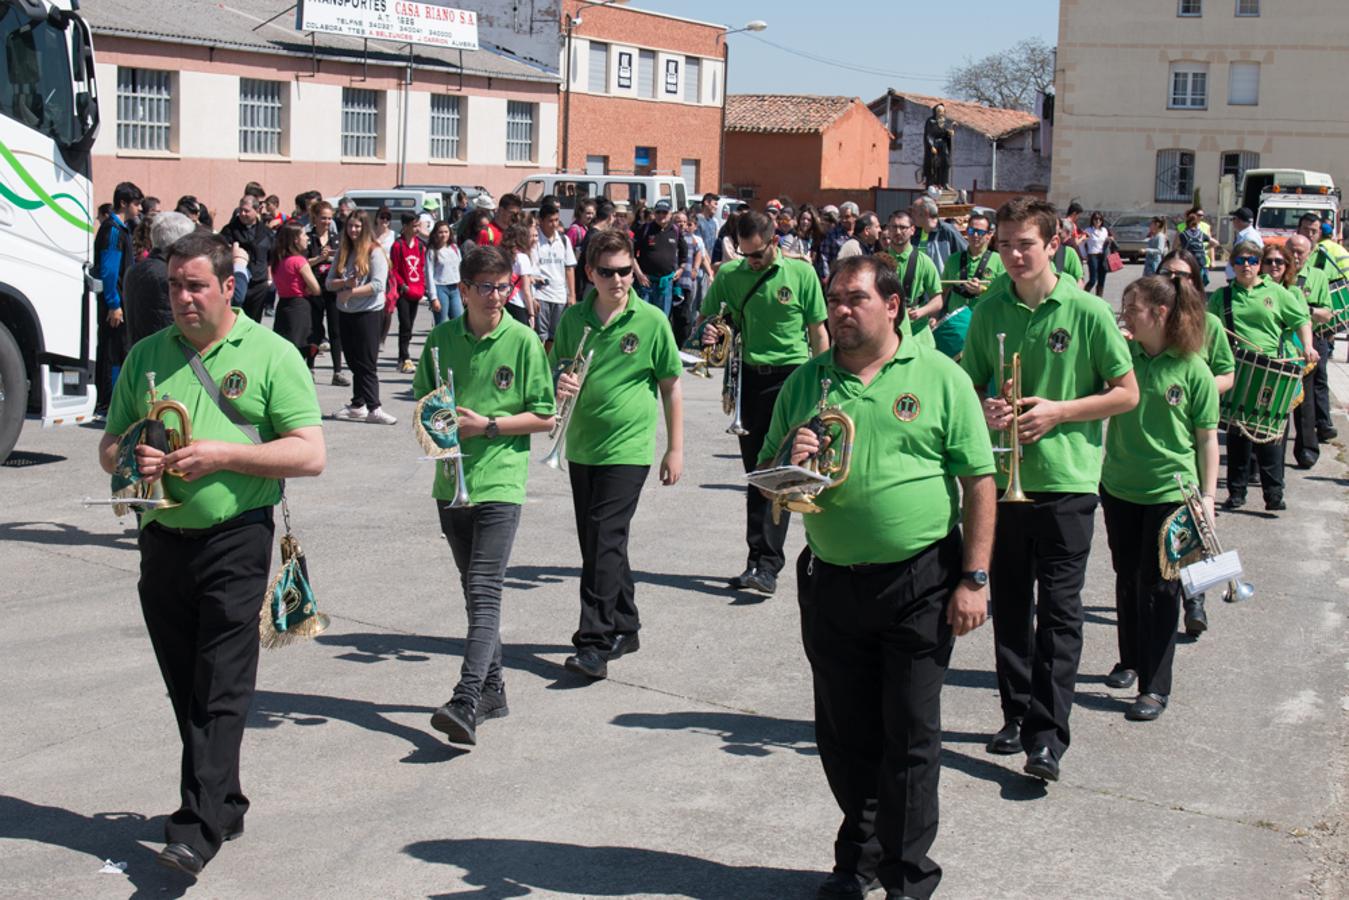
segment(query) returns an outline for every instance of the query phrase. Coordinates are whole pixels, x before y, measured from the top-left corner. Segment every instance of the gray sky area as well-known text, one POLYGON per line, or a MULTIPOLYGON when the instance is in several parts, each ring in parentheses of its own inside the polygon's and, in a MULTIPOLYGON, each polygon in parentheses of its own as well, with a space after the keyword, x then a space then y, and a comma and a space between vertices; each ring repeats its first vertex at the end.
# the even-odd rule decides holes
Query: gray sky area
POLYGON ((1039 37, 1051 46, 1057 41, 1058 0, 968 0, 958 3, 907 0, 834 2, 790 0, 631 0, 630 6, 738 28, 755 18, 769 23, 765 32, 730 34, 730 93, 804 93, 856 95, 869 102, 889 88, 939 95, 948 70, 968 58, 977 59, 1009 47, 1027 37, 1039 37))

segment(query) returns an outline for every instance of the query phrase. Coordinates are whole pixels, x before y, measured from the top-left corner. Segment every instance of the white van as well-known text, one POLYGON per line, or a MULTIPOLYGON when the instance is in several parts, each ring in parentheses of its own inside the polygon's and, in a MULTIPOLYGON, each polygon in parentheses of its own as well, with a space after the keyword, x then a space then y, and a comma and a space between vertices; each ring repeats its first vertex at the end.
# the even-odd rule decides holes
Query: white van
POLYGON ((536 212, 543 197, 551 194, 558 198, 563 226, 570 225, 576 203, 583 198, 622 200, 634 205, 639 199, 649 208, 662 199, 668 200, 674 209, 686 208, 689 202, 688 189, 682 177, 670 175, 594 175, 571 173, 542 173, 525 177, 513 192, 521 198, 524 210, 536 212))
POLYGON ((476 196, 488 192, 482 185, 404 185, 391 189, 349 189, 330 201, 336 207, 340 200, 347 199, 352 201, 358 209, 373 213, 382 207, 388 207, 393 214, 395 224, 401 212, 421 212, 426 198, 433 198, 439 203, 442 213, 452 207, 459 192, 464 194, 470 206, 476 196))

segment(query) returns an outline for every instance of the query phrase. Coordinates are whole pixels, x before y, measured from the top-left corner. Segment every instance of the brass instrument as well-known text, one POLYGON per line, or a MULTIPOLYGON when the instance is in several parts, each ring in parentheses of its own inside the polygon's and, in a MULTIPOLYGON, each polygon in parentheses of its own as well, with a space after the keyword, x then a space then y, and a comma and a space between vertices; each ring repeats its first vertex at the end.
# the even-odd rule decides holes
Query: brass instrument
MULTIPOLYGON (((1203 548, 1204 559, 1215 559, 1224 553, 1216 535, 1216 529, 1203 504, 1200 490, 1196 485, 1188 484, 1178 474, 1174 476, 1181 491, 1183 501, 1193 522, 1203 548)), ((1238 602, 1251 599, 1255 593, 1253 585, 1234 576, 1227 582, 1222 597, 1225 602, 1238 602)))
POLYGON ((560 469, 563 446, 566 432, 573 408, 582 388, 594 354, 593 349, 582 355, 591 330, 591 326, 585 326, 575 354, 558 372, 558 376, 569 374, 576 376, 578 380, 577 394, 559 402, 554 424, 548 435, 555 440, 552 449, 542 461, 547 466, 554 469, 560 469))
POLYGON ((1000 333, 999 365, 999 396, 1009 402, 1012 410, 1010 427, 1006 431, 1010 441, 1010 446, 994 448, 996 453, 1005 453, 1008 460, 1006 468, 1009 475, 1009 484, 998 502, 1017 503, 1030 502, 1021 486, 1021 465, 1023 457, 1023 448, 1020 442, 1020 422, 1022 394, 1021 375, 1021 356, 1019 352, 1012 353, 1011 372, 1011 390, 1009 396, 1005 390, 1002 379, 1004 351, 1003 342, 1005 335, 1000 333))
MULTIPOLYGON (((732 352, 735 339, 735 333, 726 314, 726 304, 723 302, 717 315, 708 320, 704 325, 713 327, 717 333, 717 341, 702 348, 700 361, 693 366, 690 374, 705 378, 711 378, 709 367, 725 367, 732 352)), ((695 328, 695 337, 701 337, 701 331, 695 328)))
POLYGON ((472 505, 464 476, 462 444, 459 439, 459 420, 455 398, 452 370, 441 370, 439 348, 432 346, 431 351, 438 387, 419 401, 414 414, 414 429, 419 442, 428 455, 423 458, 440 461, 446 468, 446 474, 452 476, 456 486, 455 495, 448 508, 464 508, 472 505))
POLYGON ((805 424, 792 429, 786 434, 776 453, 771 467, 750 473, 747 477, 751 484, 773 495, 772 515, 775 524, 780 521, 782 509, 806 514, 822 511, 814 501, 824 491, 842 485, 849 477, 856 430, 853 420, 838 405, 829 405, 828 396, 831 380, 821 379, 821 395, 815 415, 805 424), (791 454, 796 434, 800 427, 810 428, 820 440, 821 450, 798 466, 791 465, 791 454))
POLYGON ((749 433, 743 426, 742 419, 743 369, 743 340, 740 332, 735 332, 730 344, 730 351, 725 362, 722 400, 724 413, 733 416, 732 421, 727 430, 728 434, 743 436, 749 433))
POLYGON ((171 496, 164 483, 167 476, 182 477, 182 472, 167 468, 152 480, 147 480, 140 471, 136 458, 136 447, 146 443, 168 454, 191 444, 190 416, 185 406, 167 395, 160 398, 156 391, 156 372, 150 371, 145 373, 148 385, 148 409, 145 417, 133 424, 119 440, 115 468, 112 477, 112 498, 107 500, 84 499, 84 506, 111 505, 117 517, 125 516, 132 508, 151 509, 167 509, 179 506, 181 502, 171 496), (177 428, 171 427, 164 421, 170 414, 177 417, 177 428))

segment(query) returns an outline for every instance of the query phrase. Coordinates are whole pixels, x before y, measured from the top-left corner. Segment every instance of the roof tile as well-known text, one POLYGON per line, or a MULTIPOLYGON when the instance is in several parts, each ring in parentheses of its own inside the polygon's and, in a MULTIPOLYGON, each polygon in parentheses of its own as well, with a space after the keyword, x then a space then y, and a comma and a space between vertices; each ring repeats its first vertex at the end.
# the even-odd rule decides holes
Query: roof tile
POLYGON ((846 96, 828 96, 773 94, 748 94, 744 95, 727 95, 725 131, 768 133, 820 133, 846 112, 855 103, 860 103, 859 99, 846 96))
MULTIPOLYGON (((947 119, 996 140, 1038 125, 1040 120, 1033 114, 1017 110, 991 107, 971 102, 892 90, 892 95, 923 106, 932 107, 939 103, 946 105, 947 119)), ((876 102, 884 101, 883 97, 876 102)))

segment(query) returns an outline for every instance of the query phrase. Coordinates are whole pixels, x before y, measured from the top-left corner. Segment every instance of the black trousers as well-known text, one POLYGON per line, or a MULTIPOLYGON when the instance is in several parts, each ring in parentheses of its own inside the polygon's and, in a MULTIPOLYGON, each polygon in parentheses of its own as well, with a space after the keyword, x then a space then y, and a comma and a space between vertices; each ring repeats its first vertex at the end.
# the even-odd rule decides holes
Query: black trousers
POLYGON ((239 781, 240 750, 255 684, 259 652, 258 623, 260 607, 270 578, 273 527, 270 508, 249 524, 238 524, 247 514, 201 536, 181 536, 152 523, 140 531, 141 569, 139 592, 144 619, 174 712, 182 742, 180 806, 165 825, 165 841, 186 843, 209 861, 219 849, 224 833, 240 825, 249 805, 239 781))
POLYGON ((527 308, 508 303, 504 308, 507 314, 518 321, 527 326, 530 326, 529 315, 527 308))
POLYGON ((1182 590, 1179 580, 1169 581, 1162 577, 1158 554, 1158 535, 1163 523, 1181 504, 1172 502, 1142 506, 1113 496, 1102 487, 1100 495, 1114 571, 1120 661, 1124 666, 1137 672, 1139 693, 1170 695, 1178 619, 1182 603, 1182 590))
POLYGON ((100 302, 97 306, 96 356, 95 369, 96 407, 100 412, 106 411, 111 400, 113 386, 130 347, 130 328, 124 316, 123 323, 118 327, 111 327, 106 320, 108 309, 100 302))
POLYGON ((1254 444, 1235 427, 1230 427, 1227 432, 1227 485, 1230 496, 1245 498, 1250 475, 1249 466, 1253 455, 1258 465, 1262 492, 1266 500, 1282 498, 1284 489, 1284 478, 1286 435, 1278 440, 1267 444, 1254 444))
POLYGON ((397 312, 399 329, 398 334, 398 360, 400 364, 404 361, 410 359, 409 347, 418 310, 424 299, 418 298, 400 297, 397 303, 397 312))
MULTIPOLYGON (((748 473, 757 467, 757 461, 771 422, 774 404, 784 382, 795 367, 784 367, 761 374, 747 365, 743 371, 741 406, 742 425, 749 433, 738 438, 744 471, 748 473)), ((746 490, 746 542, 748 550, 747 565, 764 570, 776 576, 785 565, 784 546, 791 516, 783 510, 780 523, 775 525, 771 516, 772 501, 765 499, 756 487, 748 486, 746 490)))
POLYGON ((1060 758, 1070 743, 1069 724, 1083 639, 1083 612, 1081 595, 1094 528, 1095 494, 1030 492, 1031 503, 1000 503, 990 575, 997 676, 1004 721, 1022 720, 1021 739, 1028 751, 1047 746, 1060 758))
POLYGON ((278 298, 274 316, 274 331, 294 344, 311 369, 314 359, 312 351, 315 346, 313 339, 313 308, 309 297, 278 298))
POLYGON ((261 322, 266 308, 273 295, 273 287, 263 276, 250 281, 244 297, 243 308, 245 314, 256 322, 261 322))
POLYGON ((329 352, 334 373, 340 372, 342 367, 342 347, 335 294, 324 290, 320 296, 310 298, 313 327, 313 342, 316 346, 322 344, 325 340, 329 342, 329 352))
POLYGON ((1327 370, 1332 348, 1329 342, 1319 334, 1314 336, 1313 343, 1322 360, 1313 372, 1303 378, 1303 401, 1291 415, 1294 432, 1293 456, 1299 465, 1312 466, 1319 458, 1319 443, 1318 433, 1331 427, 1327 370))
POLYGON ((805 549, 797 561, 802 640, 813 676, 816 738, 827 781, 844 816, 834 844, 836 871, 879 877, 887 889, 916 897, 930 897, 941 878, 941 868, 927 855, 937 834, 941 738, 940 696, 954 641, 945 614, 948 598, 961 577, 962 547, 958 530, 904 563, 853 568, 829 565, 805 549))
POLYGON ((382 308, 365 312, 353 313, 339 312, 339 325, 343 347, 352 376, 353 386, 352 405, 372 409, 380 407, 378 371, 379 336, 384 314, 382 308))
POLYGON ((637 465, 604 465, 592 466, 567 462, 582 560, 580 587, 580 624, 571 641, 578 650, 607 648, 615 636, 636 633, 641 627, 635 602, 635 587, 628 559, 629 527, 650 467, 637 465))

